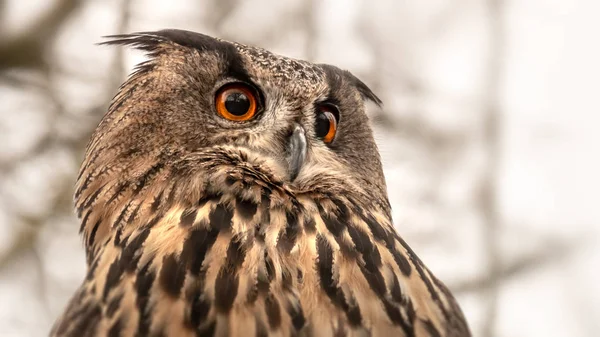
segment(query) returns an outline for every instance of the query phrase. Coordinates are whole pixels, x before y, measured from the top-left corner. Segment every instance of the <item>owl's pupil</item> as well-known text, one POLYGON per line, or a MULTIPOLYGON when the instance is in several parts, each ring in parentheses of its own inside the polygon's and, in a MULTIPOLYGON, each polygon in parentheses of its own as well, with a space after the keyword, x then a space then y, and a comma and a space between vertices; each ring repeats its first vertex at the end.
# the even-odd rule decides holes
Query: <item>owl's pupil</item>
POLYGON ((330 128, 330 120, 326 114, 325 113, 321 113, 317 115, 316 119, 315 132, 317 137, 321 138, 325 137, 328 133, 330 128))
POLYGON ((227 95, 224 105, 228 112, 232 114, 237 116, 241 116, 245 114, 249 111, 251 104, 250 99, 243 93, 239 92, 235 92, 227 95))

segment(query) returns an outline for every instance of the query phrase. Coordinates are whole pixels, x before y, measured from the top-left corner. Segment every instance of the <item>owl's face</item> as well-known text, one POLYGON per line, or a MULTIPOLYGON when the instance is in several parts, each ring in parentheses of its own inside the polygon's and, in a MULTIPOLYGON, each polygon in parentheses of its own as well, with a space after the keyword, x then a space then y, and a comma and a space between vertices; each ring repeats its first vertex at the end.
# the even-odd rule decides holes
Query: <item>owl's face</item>
POLYGON ((368 195, 385 196, 385 185, 378 153, 365 111, 365 100, 380 101, 364 84, 350 73, 328 65, 316 64, 275 55, 265 50, 219 40, 195 33, 180 31, 162 31, 157 33, 124 36, 110 43, 131 44, 150 52, 151 60, 140 66, 116 97, 92 141, 116 139, 122 152, 129 148, 151 156, 162 156, 166 158, 183 158, 194 153, 214 149, 242 151, 248 164, 259 168, 294 191, 303 192, 334 186, 364 190, 368 195))

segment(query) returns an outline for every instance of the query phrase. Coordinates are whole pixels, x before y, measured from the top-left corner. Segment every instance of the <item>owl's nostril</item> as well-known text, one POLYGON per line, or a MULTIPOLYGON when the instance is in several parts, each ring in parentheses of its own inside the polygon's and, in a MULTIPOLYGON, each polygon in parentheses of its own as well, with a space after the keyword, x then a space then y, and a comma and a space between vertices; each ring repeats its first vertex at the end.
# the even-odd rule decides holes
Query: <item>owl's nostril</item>
POLYGON ((307 147, 305 132, 304 128, 299 125, 296 125, 292 133, 288 138, 288 141, 286 149, 286 157, 287 159, 290 177, 290 181, 293 181, 298 175, 303 165, 304 161, 306 157, 307 147))

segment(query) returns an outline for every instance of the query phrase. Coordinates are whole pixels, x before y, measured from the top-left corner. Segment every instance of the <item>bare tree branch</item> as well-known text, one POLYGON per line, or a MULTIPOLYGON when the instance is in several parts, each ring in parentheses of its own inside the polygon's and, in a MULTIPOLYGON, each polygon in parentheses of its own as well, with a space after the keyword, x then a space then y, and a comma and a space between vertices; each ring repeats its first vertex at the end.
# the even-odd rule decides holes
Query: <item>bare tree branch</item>
POLYGON ((487 154, 487 166, 482 179, 479 191, 480 208, 484 219, 484 247, 487 247, 487 258, 489 269, 489 286, 485 288, 487 303, 483 326, 483 337, 494 337, 496 325, 499 283, 503 273, 501 264, 499 246, 497 239, 501 230, 501 220, 498 208, 497 195, 497 186, 501 156, 502 115, 499 94, 500 77, 504 70, 505 34, 502 0, 487 0, 486 5, 488 16, 489 44, 485 90, 485 99, 486 105, 484 115, 484 144, 487 154))
POLYGON ((456 293, 488 292, 490 288, 495 288, 512 278, 522 275, 526 273, 533 272, 550 264, 553 264, 562 259, 566 259, 580 248, 583 240, 562 241, 554 240, 549 240, 534 251, 524 254, 507 263, 498 266, 494 274, 488 273, 478 278, 471 279, 448 285, 456 293))
POLYGON ((84 2, 80 0, 59 0, 42 18, 38 20, 20 34, 12 38, 9 38, 0 43, 0 71, 7 68, 17 67, 26 68, 45 68, 46 64, 45 56, 47 48, 57 32, 62 25, 74 10, 84 2))

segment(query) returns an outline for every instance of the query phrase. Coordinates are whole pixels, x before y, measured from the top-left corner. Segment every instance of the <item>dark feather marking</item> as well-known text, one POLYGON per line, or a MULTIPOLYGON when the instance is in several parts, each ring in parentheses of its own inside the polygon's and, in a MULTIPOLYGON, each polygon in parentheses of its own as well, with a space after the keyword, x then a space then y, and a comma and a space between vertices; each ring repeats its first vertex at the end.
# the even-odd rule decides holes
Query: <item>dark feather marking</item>
POLYGON ((282 279, 281 284, 284 290, 291 291, 292 287, 292 276, 290 272, 287 268, 283 268, 281 273, 282 279))
POLYGON ((163 258, 163 261, 159 276, 159 283, 166 294, 176 299, 180 294, 185 278, 185 265, 181 263, 177 259, 176 254, 169 254, 163 258))
POLYGON ((141 257, 141 250, 142 246, 150 233, 150 229, 141 229, 137 235, 132 239, 127 241, 124 246, 120 259, 126 266, 126 270, 131 273, 134 272, 141 257))
POLYGON ((401 245, 405 248, 408 254, 410 259, 413 263, 413 264, 423 283, 425 284, 432 299, 437 305, 442 312, 447 321, 450 319, 450 315, 441 301, 437 292, 434 288, 430 280, 426 274, 422 263, 418 257, 414 252, 402 238, 396 233, 396 238, 401 245))
POLYGON ((360 269, 371 288, 381 299, 386 295, 387 290, 384 278, 379 270, 381 263, 381 257, 376 247, 367 235, 357 228, 353 226, 349 226, 348 229, 350 236, 355 244, 356 248, 363 258, 364 264, 359 264, 360 269))
POLYGON ((83 231, 86 227, 88 219, 92 212, 91 210, 88 210, 85 214, 82 220, 81 221, 80 230, 79 228, 79 233, 82 233, 83 231))
POLYGON ((187 265, 187 267, 192 275, 196 276, 199 274, 206 255, 214 243, 218 235, 218 230, 214 229, 207 230, 202 228, 195 228, 190 233, 184 243, 180 258, 182 263, 187 265))
POLYGON ((230 175, 225 178, 225 183, 227 186, 231 186, 238 182, 239 180, 234 177, 230 175))
POLYGON ((70 323, 74 323, 74 324, 71 330, 71 336, 92 336, 96 335, 96 330, 101 318, 102 313, 100 308, 98 304, 87 303, 82 309, 80 314, 73 318, 72 322, 62 322, 65 324, 64 329, 68 328, 70 323))
POLYGON ((255 238, 259 241, 257 242, 264 243, 265 241, 266 231, 269 227, 270 223, 270 208, 267 206, 262 208, 261 220, 257 225, 255 228, 255 238))
POLYGON ((105 204, 108 205, 110 204, 117 199, 120 194, 123 193, 123 192, 128 185, 128 183, 124 182, 117 184, 113 193, 108 199, 105 204))
POLYGON ((135 209, 132 212, 126 221, 129 224, 131 224, 136 217, 139 212, 140 208, 141 208, 142 204, 143 203, 139 202, 135 209))
POLYGON ((349 324, 353 327, 358 327, 362 325, 362 315, 359 307, 356 301, 353 297, 351 297, 349 303, 348 308, 344 310, 346 310, 346 312, 349 324))
POLYGON ((376 272, 381 265, 381 257, 379 251, 375 245, 371 241, 367 234, 362 231, 354 226, 348 226, 348 232, 354 243, 356 249, 362 256, 365 263, 365 268, 371 272, 376 272))
POLYGON ((318 234, 316 242, 318 258, 317 261, 317 269, 319 274, 321 286, 325 292, 336 305, 341 306, 341 303, 338 303, 339 300, 337 296, 338 289, 335 287, 333 277, 333 254, 332 250, 324 237, 318 234))
POLYGON ((123 293, 119 293, 119 294, 114 295, 110 300, 107 306, 106 313, 106 314, 108 318, 112 318, 115 313, 119 307, 122 299, 123 297, 123 293))
POLYGON ((393 247, 387 247, 388 249, 392 254, 397 265, 402 273, 406 276, 410 276, 412 269, 408 261, 404 255, 393 247))
POLYGON ((232 238, 227 251, 226 259, 217 276, 215 283, 215 308, 221 313, 228 313, 231 309, 234 301, 237 295, 239 282, 238 275, 238 270, 244 261, 247 247, 241 242, 242 238, 236 235, 232 238))
POLYGON ((393 284, 391 290, 391 295, 393 300, 398 304, 400 304, 404 302, 403 296, 402 295, 402 291, 400 287, 399 281, 395 273, 393 273, 393 284))
POLYGON ((156 212, 161 203, 164 191, 165 190, 160 190, 160 192, 154 198, 150 208, 152 213, 156 212))
POLYGON ((255 332, 256 337, 267 337, 269 336, 267 328, 261 318, 257 315, 255 318, 256 329, 255 332))
POLYGON ((97 269, 99 262, 100 258, 99 257, 101 256, 96 256, 98 257, 94 257, 94 259, 92 263, 90 265, 88 260, 88 263, 90 266, 87 273, 86 278, 86 280, 90 281, 91 280, 94 278, 96 269, 97 269))
POLYGON ((204 322, 205 322, 211 307, 211 302, 204 296, 202 286, 204 285, 202 284, 197 286, 191 294, 191 304, 189 320, 192 327, 198 327, 204 322))
POLYGON ((314 217, 310 216, 305 216, 304 221, 304 228, 306 232, 312 234, 316 233, 316 223, 314 217))
MULTIPOLYGON (((76 190, 74 195, 75 199, 79 199, 79 198, 83 192, 85 190, 89 187, 89 183, 90 183, 92 179, 92 175, 90 174, 89 173, 86 177, 86 178, 84 181, 77 190, 76 190)), ((80 169, 80 176, 85 170, 85 168, 81 168, 83 169, 80 169)), ((80 178, 76 179, 79 180, 80 178)))
MULTIPOLYGON (((79 181, 83 175, 90 163, 90 162, 85 163, 87 164, 82 165, 79 171, 77 176, 76 181, 79 181)), ((79 194, 77 192, 79 190, 76 190, 76 193, 75 197, 78 197, 79 194)))
POLYGON ((342 233, 346 226, 346 225, 342 223, 336 215, 331 213, 327 213, 319 203, 318 208, 319 212, 322 219, 327 228, 335 237, 339 237, 342 233))
POLYGON ((260 204, 261 206, 261 218, 255 229, 255 237, 259 242, 264 243, 265 239, 266 231, 270 224, 270 206, 271 202, 270 197, 270 193, 267 189, 263 189, 261 193, 261 200, 260 204))
POLYGON ((365 214, 357 210, 355 213, 360 215, 363 220, 367 225, 371 231, 373 237, 377 239, 386 243, 386 244, 390 243, 390 244, 394 242, 393 237, 382 225, 378 223, 376 219, 370 214, 365 214))
POLYGON ((213 320, 209 322, 201 322, 205 325, 201 327, 195 332, 198 337, 210 337, 215 335, 216 326, 216 322, 217 321, 213 320))
POLYGON ((137 336, 144 336, 148 335, 151 322, 151 313, 152 309, 149 305, 150 292, 156 276, 154 271, 150 270, 152 260, 151 260, 143 266, 138 272, 135 284, 136 291, 137 293, 136 302, 140 315, 138 323, 137 336))
MULTIPOLYGON (((85 332, 84 329, 88 328, 87 323, 94 323, 93 321, 87 322, 79 319, 75 320, 74 318, 84 317, 90 313, 97 310, 97 313, 90 317, 98 316, 101 314, 101 310, 98 305, 87 300, 89 295, 85 288, 79 288, 72 299, 70 300, 68 308, 64 316, 60 319, 58 324, 53 327, 51 334, 53 336, 55 335, 62 336, 69 332, 70 336, 77 335, 78 332, 85 332)), ((94 331, 89 333, 95 333, 94 331)))
POLYGON ((265 188, 264 187, 261 191, 261 205, 265 207, 270 208, 271 200, 271 192, 269 189, 265 188))
POLYGON ((271 329, 276 330, 281 324, 281 317, 280 306, 278 301, 271 292, 265 299, 265 312, 268 319, 269 325, 271 329))
POLYGON ((236 210, 239 216, 245 220, 250 221, 256 213, 257 211, 257 204, 249 200, 246 200, 239 198, 236 201, 236 210))
POLYGON ((318 235, 316 240, 318 257, 317 262, 317 270, 319 274, 320 282, 322 288, 331 300, 333 304, 343 309, 346 314, 349 321, 354 324, 358 325, 362 324, 362 318, 358 306, 350 307, 346 301, 343 293, 340 288, 336 286, 336 283, 333 278, 333 252, 326 239, 322 236, 318 235))
POLYGON ((100 187, 85 199, 85 200, 80 206, 78 209, 79 212, 83 211, 82 210, 82 209, 87 208, 98 198, 99 194, 103 191, 106 184, 100 187))
POLYGON ((123 227, 121 226, 116 229, 116 234, 115 232, 113 243, 114 241, 114 246, 119 246, 122 244, 121 235, 122 237, 123 227))
POLYGON ((425 327, 425 328, 431 337, 441 337, 441 335, 439 331, 438 331, 430 320, 421 320, 423 323, 425 327))
POLYGON ((415 335, 414 331, 414 327, 405 321, 401 314, 400 309, 388 300, 384 299, 383 301, 384 307, 388 316, 393 324, 398 325, 402 328, 407 337, 414 337, 415 335))
POLYGON ((240 234, 232 236, 230 243, 228 247, 226 258, 225 265, 224 267, 228 267, 232 271, 236 271, 242 264, 245 258, 246 252, 248 248, 249 243, 248 241, 242 242, 243 238, 240 234))
POLYGON ((102 297, 103 301, 106 301, 109 293, 111 289, 115 288, 120 280, 125 270, 125 265, 122 263, 120 258, 116 258, 112 263, 109 268, 107 275, 102 297))
POLYGON ((286 226, 284 230, 280 232, 280 236, 277 244, 279 249, 283 250, 284 254, 286 254, 290 252, 296 243, 296 241, 300 232, 300 226, 299 226, 297 214, 291 211, 286 211, 286 226))
POLYGON ((395 249, 395 244, 394 235, 385 229, 369 214, 364 214, 361 212, 357 212, 362 218, 368 226, 373 236, 376 240, 384 242, 386 247, 392 254, 397 265, 400 270, 404 275, 408 277, 411 273, 411 266, 406 257, 395 249))
POLYGON ((135 183, 133 190, 134 195, 137 195, 146 185, 153 178, 162 170, 164 166, 163 162, 159 161, 153 165, 145 172, 141 175, 135 183))
POLYGON ((191 209, 187 209, 183 211, 180 217, 180 226, 184 227, 188 227, 194 224, 194 223, 198 210, 197 208, 193 208, 191 209))
POLYGON ((199 209, 203 207, 206 203, 215 198, 209 198, 208 196, 204 196, 200 198, 197 203, 197 208, 199 209))
POLYGON ((290 303, 288 306, 288 313, 290 316, 293 325, 296 330, 298 331, 303 328, 306 322, 304 315, 303 310, 301 305, 295 306, 290 303))
POLYGON ((264 256, 268 280, 270 283, 274 278, 275 274, 275 270, 273 262, 267 251, 265 249, 265 258, 264 256))
POLYGON ((130 208, 133 201, 130 201, 127 205, 122 208, 121 211, 113 223, 110 228, 116 228, 120 226, 118 226, 121 222, 130 208))
POLYGON ((233 216, 233 212, 222 203, 216 205, 214 210, 210 213, 209 218, 210 226, 217 229, 222 230, 227 230, 231 228, 231 221, 233 216))
POLYGON ((108 337, 121 337, 122 323, 120 318, 116 320, 108 332, 108 337))
POLYGON ((340 201, 331 196, 331 199, 337 207, 336 211, 327 213, 323 207, 319 204, 318 207, 322 218, 328 230, 333 234, 335 239, 338 244, 343 255, 349 259, 356 259, 358 255, 357 252, 348 241, 344 238, 343 233, 349 225, 349 215, 347 207, 340 201))
POLYGON ((258 292, 263 293, 268 293, 270 288, 270 284, 274 277, 274 268, 273 263, 266 250, 265 249, 264 256, 264 268, 259 267, 257 275, 257 283, 256 287, 258 292))
POLYGON ((152 228, 161 220, 163 216, 162 214, 159 214, 155 216, 143 226, 143 228, 148 229, 152 228))
POLYGON ((334 197, 335 196, 330 196, 330 200, 336 205, 337 209, 337 214, 340 219, 344 222, 348 222, 350 218, 350 212, 347 206, 339 199, 334 197))
POLYGON ((415 311, 413 303, 409 300, 408 300, 404 306, 406 315, 408 317, 408 321, 410 325, 414 330, 414 326, 416 315, 416 311, 415 311))
POLYGON ((215 286, 215 307, 218 312, 223 313, 228 313, 231 309, 233 305, 234 300, 237 295, 239 280, 237 274, 230 274, 226 269, 222 268, 219 272, 215 286))
POLYGON ((249 288, 246 295, 246 302, 249 304, 253 304, 258 298, 258 282, 257 280, 257 285, 250 287, 249 288))
MULTIPOLYGON (((348 231, 356 247, 357 251, 359 251, 363 259, 364 263, 359 265, 360 270, 371 288, 384 304, 387 314, 393 323, 400 324, 404 327, 407 325, 403 320, 397 308, 392 305, 386 297, 387 289, 384 279, 379 269, 381 265, 381 256, 376 246, 371 241, 367 234, 363 232, 359 229, 353 226, 349 226, 348 231)), ((397 289, 392 289, 393 293, 397 289)), ((395 282, 398 282, 395 277, 395 282)))
POLYGON ((336 241, 338 244, 343 256, 347 259, 351 260, 355 260, 359 257, 359 253, 348 240, 343 237, 335 237, 336 241))
POLYGON ((87 243, 87 247, 89 247, 93 246, 95 240, 95 236, 100 225, 102 221, 101 220, 103 219, 98 219, 93 226, 88 238, 87 243))

